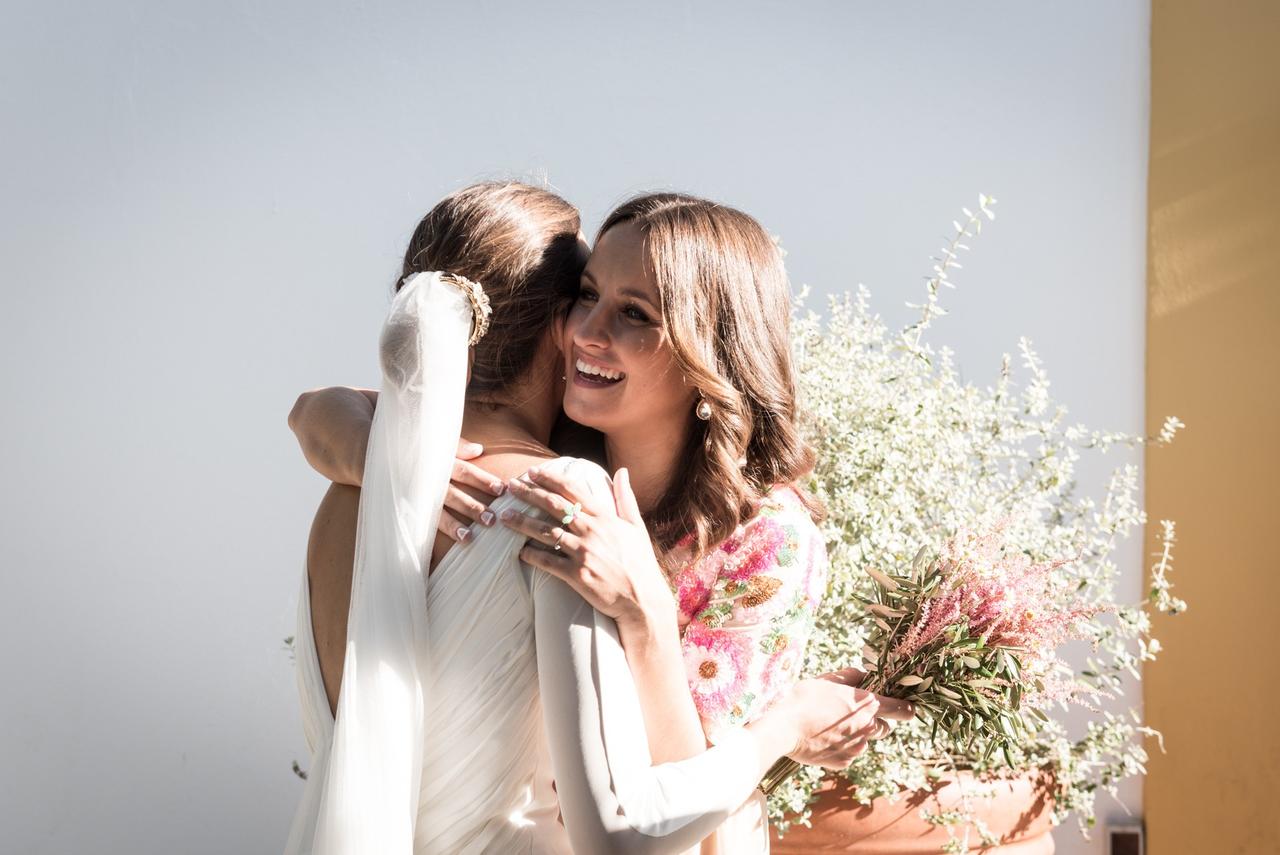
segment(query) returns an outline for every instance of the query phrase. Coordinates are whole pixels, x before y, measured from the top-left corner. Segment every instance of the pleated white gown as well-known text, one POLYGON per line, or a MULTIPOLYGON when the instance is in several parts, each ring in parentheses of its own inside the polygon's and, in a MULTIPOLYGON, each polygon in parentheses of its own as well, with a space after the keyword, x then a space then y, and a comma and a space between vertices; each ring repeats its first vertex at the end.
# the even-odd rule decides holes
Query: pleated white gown
MULTIPOLYGON (((636 690, 613 621, 598 614, 562 582, 524 565, 517 558, 524 537, 502 526, 480 529, 473 543, 450 551, 431 574, 427 586, 430 668, 427 680, 423 769, 412 855, 443 853, 601 853, 697 851, 698 842, 733 817, 719 835, 721 852, 746 855, 768 851, 768 841, 761 823, 754 738, 738 730, 697 758, 652 767, 636 690)), ((289 854, 312 852, 333 726, 315 649, 305 571, 298 609, 297 659, 304 728, 312 753, 311 774, 290 833, 289 854)), ((571 466, 597 490, 611 490, 607 475, 594 464, 563 457, 550 466, 571 466)), ((493 503, 493 511, 529 506, 506 494, 493 503)))

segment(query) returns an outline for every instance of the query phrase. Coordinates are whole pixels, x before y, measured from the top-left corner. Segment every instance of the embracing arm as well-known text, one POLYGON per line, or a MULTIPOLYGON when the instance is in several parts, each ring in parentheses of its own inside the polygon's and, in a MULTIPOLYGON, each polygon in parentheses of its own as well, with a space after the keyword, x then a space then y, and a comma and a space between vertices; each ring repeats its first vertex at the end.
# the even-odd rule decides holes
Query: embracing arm
MULTIPOLYGON (((614 619, 638 694, 654 763, 682 760, 700 753, 709 745, 686 679, 675 602, 658 566, 625 468, 619 470, 612 482, 602 470, 597 480, 574 477, 569 468, 556 465, 535 468, 508 483, 514 494, 542 509, 553 518, 563 516, 565 508, 576 499, 581 508, 573 533, 564 531, 560 554, 530 547, 521 552, 523 560, 568 582, 588 603, 614 619), (576 581, 569 567, 575 566, 598 585, 613 592, 602 597, 576 581)), ((550 528, 546 521, 506 512, 503 523, 541 540, 562 529, 550 528)))
POLYGON ((594 482, 609 479, 573 478, 568 467, 555 464, 530 471, 531 483, 509 482, 512 493, 540 511, 532 515, 505 509, 503 522, 542 546, 526 545, 519 554, 524 562, 548 572, 535 575, 533 589, 537 656, 544 718, 562 812, 575 851, 666 852, 687 848, 710 834, 749 797, 770 765, 782 755, 829 768, 843 768, 862 751, 880 703, 876 696, 852 687, 862 674, 850 671, 799 682, 774 696, 775 703, 746 726, 720 727, 713 747, 707 748, 685 682, 685 659, 663 641, 676 639, 671 592, 656 565, 636 573, 646 553, 651 564, 653 552, 623 470, 613 484, 613 496, 594 482), (664 749, 688 759, 655 763, 654 746, 674 737, 664 730, 663 716, 681 731, 664 749), (639 613, 668 616, 651 625, 650 646, 637 634, 639 613), (625 653, 619 628, 630 635, 625 653), (559 517, 566 530, 547 521, 559 517))
MULTIPOLYGON (((320 474, 334 483, 358 487, 362 485, 369 437, 379 393, 375 390, 336 386, 317 389, 301 393, 289 414, 288 422, 308 463, 320 474)), ((443 509, 438 522, 438 532, 451 541, 469 543, 472 533, 469 526, 477 522, 487 526, 494 523, 493 514, 486 514, 488 497, 500 495, 504 488, 502 483, 471 461, 483 454, 483 446, 460 439, 443 509), (484 501, 468 492, 466 488, 476 492, 484 501)))
POLYGON ((682 851, 708 836, 746 800, 773 761, 795 749, 801 734, 786 716, 766 716, 751 726, 726 735, 719 745, 680 762, 654 765, 648 749, 643 713, 614 622, 594 610, 560 580, 540 575, 535 588, 536 641, 543 712, 562 815, 575 852, 653 853, 682 851))
POLYGON ((655 764, 649 752, 637 691, 613 620, 595 610, 563 582, 546 574, 534 575, 535 633, 543 717, 563 819, 575 852, 666 853, 686 850, 712 833, 750 796, 769 767, 782 755, 826 768, 843 769, 865 748, 865 738, 878 712, 885 714, 876 695, 854 688, 864 675, 852 669, 798 682, 753 723, 721 732, 716 745, 682 761, 655 764))
POLYGON ((361 486, 369 435, 378 394, 376 390, 336 386, 307 391, 300 395, 289 414, 288 423, 297 438, 307 462, 322 475, 335 483, 361 486))
POLYGON ((659 763, 681 760, 699 754, 710 745, 689 689, 678 628, 673 611, 669 617, 664 614, 650 615, 650 621, 619 627, 619 635, 638 694, 653 761, 659 763))

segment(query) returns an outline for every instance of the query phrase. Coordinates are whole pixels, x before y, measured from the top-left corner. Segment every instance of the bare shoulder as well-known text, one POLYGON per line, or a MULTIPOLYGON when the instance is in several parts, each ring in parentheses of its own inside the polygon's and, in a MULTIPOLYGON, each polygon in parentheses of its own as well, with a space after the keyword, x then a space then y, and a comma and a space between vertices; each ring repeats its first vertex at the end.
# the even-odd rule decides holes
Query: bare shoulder
POLYGON ((508 449, 486 446, 485 453, 474 461, 480 467, 496 477, 505 481, 519 476, 536 466, 544 465, 558 456, 546 448, 540 451, 531 449, 508 449))

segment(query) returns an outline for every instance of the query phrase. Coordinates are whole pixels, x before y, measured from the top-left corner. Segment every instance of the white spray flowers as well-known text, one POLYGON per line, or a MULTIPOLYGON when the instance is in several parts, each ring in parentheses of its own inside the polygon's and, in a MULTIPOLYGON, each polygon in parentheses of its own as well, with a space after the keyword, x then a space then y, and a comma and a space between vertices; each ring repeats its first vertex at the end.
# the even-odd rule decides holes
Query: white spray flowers
MULTIPOLYGON (((1160 644, 1150 636, 1150 609, 1179 613, 1186 605, 1171 595, 1168 581, 1174 525, 1163 520, 1163 553, 1153 568, 1150 595, 1146 603, 1118 603, 1112 588, 1118 569, 1111 557, 1119 541, 1147 519, 1136 499, 1138 468, 1127 464, 1114 469, 1101 501, 1075 495, 1074 467, 1082 452, 1171 442, 1182 423, 1170 417, 1156 438, 1064 425, 1066 410, 1050 399, 1048 378, 1028 339, 1017 342, 1027 379, 1019 392, 1006 354, 994 386, 982 389, 958 379, 949 348, 933 349, 922 335, 945 312, 937 300, 969 238, 981 232, 982 216, 992 220, 994 199, 981 194, 978 214, 968 211, 936 258, 923 301, 917 321, 893 333, 870 310, 867 288, 831 300, 827 319, 800 307, 792 330, 807 437, 819 455, 809 486, 829 509, 824 529, 830 556, 829 586, 809 648, 806 669, 810 674, 859 665, 866 642, 861 600, 875 599, 875 583, 867 569, 901 566, 921 545, 962 529, 985 529, 1004 519, 1006 541, 1037 561, 1073 556, 1054 576, 1062 598, 1099 607, 1083 628, 1096 655, 1072 678, 1098 696, 1118 695, 1123 672, 1137 676, 1139 662, 1155 658, 1160 644)), ((1069 739, 1063 724, 1052 714, 992 757, 948 754, 929 739, 929 729, 920 722, 904 724, 873 744, 846 772, 860 802, 931 787, 940 774, 955 768, 995 774, 1045 768, 1053 775, 1055 821, 1075 810, 1083 829, 1093 824, 1096 789, 1114 790, 1116 780, 1145 771, 1141 736, 1152 733, 1131 709, 1127 717, 1104 713, 1080 740, 1069 739)), ((824 772, 808 766, 770 796, 770 816, 779 829, 807 818, 807 805, 824 772)), ((969 825, 963 812, 940 821, 958 828, 969 825)), ((962 852, 967 844, 953 836, 951 849, 962 852)))

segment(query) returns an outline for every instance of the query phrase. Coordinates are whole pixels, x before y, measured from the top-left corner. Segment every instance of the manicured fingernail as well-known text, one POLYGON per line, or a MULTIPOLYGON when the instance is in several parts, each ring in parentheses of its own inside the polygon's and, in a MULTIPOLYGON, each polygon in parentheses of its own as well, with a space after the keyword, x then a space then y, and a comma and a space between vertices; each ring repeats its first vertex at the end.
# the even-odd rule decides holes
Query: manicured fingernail
POLYGON ((508 486, 512 491, 517 493, 526 489, 526 485, 517 479, 512 479, 508 482, 508 486))
POLYGON ((536 466, 528 470, 528 473, 531 477, 535 477, 541 474, 541 468, 536 466))
POLYGON ((509 521, 515 518, 516 512, 512 509, 507 509, 502 511, 499 518, 503 521, 509 521))
POLYGON ((471 443, 465 446, 464 453, 471 455, 477 455, 481 453, 484 447, 474 443, 471 443))
POLYGON ((461 525, 457 530, 458 540, 464 543, 469 541, 472 535, 470 529, 461 525))
POLYGON ((506 490, 506 485, 500 481, 496 481, 491 483, 491 491, 496 495, 500 495, 506 490))
POLYGON ((495 518, 495 516, 492 511, 485 510, 487 511, 482 512, 480 516, 480 520, 484 525, 489 526, 493 525, 495 518))

